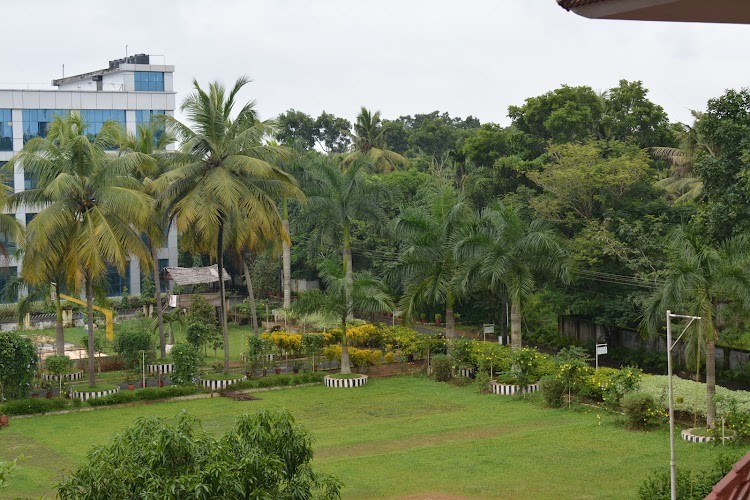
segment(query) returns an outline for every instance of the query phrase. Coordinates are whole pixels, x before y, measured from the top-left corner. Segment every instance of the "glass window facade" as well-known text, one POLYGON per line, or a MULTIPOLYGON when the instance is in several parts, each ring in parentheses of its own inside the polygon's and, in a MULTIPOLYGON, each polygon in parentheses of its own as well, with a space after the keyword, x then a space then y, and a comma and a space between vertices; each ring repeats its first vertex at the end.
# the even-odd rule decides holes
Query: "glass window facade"
MULTIPOLYGON (((152 271, 150 267, 147 269, 141 268, 143 272, 145 270, 148 274, 141 273, 141 290, 143 290, 144 281, 147 277, 153 280, 152 271)), ((169 259, 158 259, 158 268, 160 274, 167 267, 169 267, 169 259)), ((162 293, 167 292, 167 280, 163 279, 160 279, 160 288, 162 293)))
MULTIPOLYGON (((4 231, 0 231, 0 245, 5 248, 8 253, 12 253, 17 249, 17 245, 15 241, 4 231)), ((0 286, 0 291, 2 288, 0 286)))
POLYGON ((25 216, 25 223, 27 227, 29 224, 37 214, 38 213, 26 213, 25 216))
POLYGON ((147 91, 151 92, 164 91, 164 72, 152 72, 136 71, 134 75, 135 91, 147 91))
POLYGON ((30 174, 25 171, 24 172, 24 190, 28 190, 35 189, 37 186, 36 180, 31 177, 30 174))
POLYGON ((68 114, 70 110, 48 109, 28 109, 22 111, 23 131, 23 136, 24 144, 29 140, 35 137, 46 137, 50 123, 52 122, 55 116, 64 116, 68 114))
MULTIPOLYGON (((13 278, 17 276, 17 267, 14 266, 10 267, 0 267, 0 290, 4 288, 9 281, 13 278)), ((17 295, 15 298, 6 296, 4 294, 0 298, 0 302, 5 303, 15 302, 18 300, 17 295)))
POLYGON ((2 184, 9 187, 11 191, 14 190, 14 177, 13 172, 5 172, 5 164, 8 163, 4 161, 0 161, 0 179, 2 180, 2 184))
POLYGON ((13 151, 12 117, 12 113, 10 109, 0 109, 0 151, 13 151))
POLYGON ((109 265, 108 266, 106 277, 107 282, 108 296, 118 296, 122 295, 124 289, 129 288, 130 264, 129 261, 126 266, 124 274, 120 275, 116 267, 109 265))
MULTIPOLYGON (((166 111, 162 110, 135 110, 136 118, 136 137, 139 138, 140 136, 140 132, 139 127, 142 125, 148 125, 151 121, 151 117, 154 115, 164 115, 166 111)), ((155 143, 159 143, 158 142, 161 136, 164 132, 163 127, 160 126, 156 132, 154 137, 155 143)))
POLYGON ((80 110, 81 117, 87 125, 86 132, 90 139, 93 139, 100 131, 105 122, 112 121, 119 123, 124 128, 126 124, 126 115, 125 110, 80 110))

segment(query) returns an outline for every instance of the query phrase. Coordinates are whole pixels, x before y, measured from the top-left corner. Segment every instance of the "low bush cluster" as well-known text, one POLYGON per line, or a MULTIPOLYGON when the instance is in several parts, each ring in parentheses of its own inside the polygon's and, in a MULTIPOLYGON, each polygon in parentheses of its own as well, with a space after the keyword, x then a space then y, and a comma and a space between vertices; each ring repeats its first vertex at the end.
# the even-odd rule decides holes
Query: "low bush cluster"
MULTIPOLYGON (((377 365, 383 362, 384 356, 382 351, 378 349, 370 349, 366 348, 362 349, 354 347, 347 347, 352 365, 358 368, 365 368, 371 366, 377 365)), ((342 349, 341 345, 329 345, 324 348, 322 352, 323 356, 330 361, 340 361, 342 349)))
POLYGON ((201 389, 195 386, 169 386, 161 388, 146 388, 134 391, 122 391, 104 397, 91 399, 87 401, 90 406, 102 406, 132 402, 137 401, 149 401, 169 398, 190 395, 202 392, 201 389))
POLYGON ((655 399, 649 394, 641 392, 633 392, 625 395, 622 400, 621 405, 626 417, 628 425, 631 429, 646 429, 656 427, 665 423, 667 417, 667 413, 657 405, 655 399))
POLYGON ((321 382, 326 373, 316 372, 315 373, 285 374, 258 378, 239 382, 230 386, 229 390, 234 390, 256 388, 261 388, 283 386, 297 385, 310 383, 321 382))
MULTIPOLYGON (((706 384, 675 377, 673 379, 674 403, 675 411, 690 414, 695 414, 705 417, 706 411, 706 384)), ((667 393, 668 377, 659 375, 650 375, 643 377, 640 386, 640 390, 651 395, 663 410, 668 408, 667 393)), ((730 397, 736 400, 737 410, 746 413, 750 413, 750 391, 735 391, 716 385, 716 397, 730 397)))
MULTIPOLYGON (((702 500, 710 493, 714 485, 720 481, 731 469, 733 465, 739 458, 738 456, 724 455, 719 455, 710 469, 695 473, 680 468, 676 469, 676 488, 677 498, 684 500, 702 500)), ((670 470, 661 468, 652 473, 639 488, 638 495, 639 500, 669 500, 671 496, 670 470)))
POLYGON ((436 381, 445 382, 452 378, 452 371, 451 360, 446 355, 440 354, 431 358, 431 375, 436 381))
POLYGON ((31 398, 27 399, 21 399, 9 401, 0 405, 0 414, 13 415, 17 415, 38 414, 66 409, 73 404, 70 399, 60 398, 45 399, 41 398, 31 398))

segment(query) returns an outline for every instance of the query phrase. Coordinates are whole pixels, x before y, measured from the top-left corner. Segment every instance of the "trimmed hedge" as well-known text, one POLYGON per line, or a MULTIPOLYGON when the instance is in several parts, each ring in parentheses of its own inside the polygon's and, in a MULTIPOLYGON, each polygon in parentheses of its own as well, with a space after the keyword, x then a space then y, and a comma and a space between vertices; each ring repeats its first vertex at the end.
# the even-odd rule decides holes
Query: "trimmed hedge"
POLYGON ((323 378, 326 374, 322 372, 317 372, 313 373, 303 373, 291 375, 291 374, 278 375, 251 379, 234 384, 228 389, 234 391, 240 389, 261 388, 283 386, 297 385, 309 383, 322 382, 323 378))
POLYGON ((39 414, 48 412, 61 410, 65 409, 72 404, 70 400, 63 398, 54 398, 50 399, 40 398, 31 398, 9 401, 0 406, 0 414, 13 415, 39 414))
POLYGON ((175 397, 190 395, 202 392, 200 388, 192 386, 170 386, 161 388, 147 388, 134 391, 122 391, 108 396, 87 400, 91 406, 102 406, 132 402, 137 401, 150 401, 175 397))

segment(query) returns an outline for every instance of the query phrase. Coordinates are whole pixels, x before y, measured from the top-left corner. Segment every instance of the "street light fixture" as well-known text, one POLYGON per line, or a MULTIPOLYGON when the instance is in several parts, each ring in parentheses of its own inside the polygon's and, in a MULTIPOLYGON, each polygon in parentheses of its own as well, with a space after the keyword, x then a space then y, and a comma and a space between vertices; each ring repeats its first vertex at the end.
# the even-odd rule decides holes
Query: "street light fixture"
POLYGON ((666 313, 667 331, 667 337, 666 341, 667 347, 668 383, 669 411, 670 451, 670 474, 671 500, 676 500, 676 474, 674 445, 674 418, 673 387, 672 350, 688 329, 695 320, 701 320, 701 317, 695 316, 672 314, 668 309, 666 313), (689 319, 689 322, 683 331, 673 343, 672 341, 671 322, 671 318, 689 319))

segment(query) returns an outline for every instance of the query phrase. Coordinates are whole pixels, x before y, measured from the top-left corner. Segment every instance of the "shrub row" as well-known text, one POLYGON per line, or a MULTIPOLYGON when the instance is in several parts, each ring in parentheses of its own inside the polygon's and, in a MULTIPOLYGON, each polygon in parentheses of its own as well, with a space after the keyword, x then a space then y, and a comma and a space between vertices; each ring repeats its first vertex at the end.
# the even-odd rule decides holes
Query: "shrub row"
POLYGON ((44 398, 29 398, 9 401, 0 405, 0 414, 13 415, 38 414, 66 409, 68 407, 76 403, 68 399, 62 398, 42 399, 44 398))
POLYGON ((316 372, 312 373, 286 374, 255 378, 232 384, 228 389, 232 390, 284 386, 297 385, 309 383, 321 382, 326 373, 322 372, 316 372))
POLYGON ((147 388, 134 391, 123 391, 107 396, 88 400, 88 404, 92 406, 103 406, 138 401, 148 401, 190 395, 202 392, 202 389, 194 386, 169 386, 161 388, 147 388))

